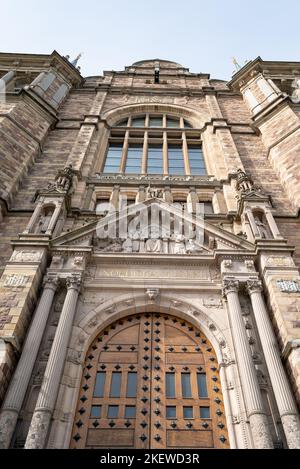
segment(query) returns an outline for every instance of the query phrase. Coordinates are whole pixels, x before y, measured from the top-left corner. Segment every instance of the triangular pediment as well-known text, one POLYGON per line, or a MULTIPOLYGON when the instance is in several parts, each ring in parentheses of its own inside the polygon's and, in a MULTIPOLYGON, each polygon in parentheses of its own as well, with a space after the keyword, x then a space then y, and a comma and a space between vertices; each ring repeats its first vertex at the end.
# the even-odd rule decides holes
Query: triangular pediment
POLYGON ((52 248, 75 247, 93 247, 94 252, 100 253, 137 253, 186 254, 203 255, 218 251, 253 251, 254 245, 243 238, 225 230, 221 227, 211 223, 205 218, 184 212, 179 208, 160 199, 152 198, 141 204, 136 204, 128 207, 124 210, 97 217, 85 225, 63 234, 52 240, 52 248), (189 241, 183 229, 180 236, 177 230, 180 219, 183 226, 190 226, 191 231, 202 233, 202 239, 196 237, 194 241, 189 241), (107 232, 107 228, 115 225, 117 231, 111 230, 109 236, 101 236, 107 232), (165 220, 170 221, 170 231, 166 227, 165 220), (121 228, 123 231, 120 237, 121 228))

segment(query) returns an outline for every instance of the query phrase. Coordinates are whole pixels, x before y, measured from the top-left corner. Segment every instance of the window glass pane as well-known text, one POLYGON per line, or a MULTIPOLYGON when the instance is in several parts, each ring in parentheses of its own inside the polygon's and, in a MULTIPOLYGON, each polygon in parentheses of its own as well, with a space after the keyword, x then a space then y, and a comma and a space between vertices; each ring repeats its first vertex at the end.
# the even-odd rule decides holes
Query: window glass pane
POLYGON ((179 175, 185 174, 184 160, 183 155, 182 146, 169 145, 168 150, 169 173, 174 175, 178 174, 179 175))
POLYGON ((190 374, 191 373, 183 373, 181 374, 182 386, 182 397, 184 398, 188 398, 192 397, 191 389, 190 374))
POLYGON ((108 409, 108 418, 118 418, 119 406, 109 406, 108 409))
POLYGON ((202 398, 204 398, 208 397, 207 384, 206 378, 206 374, 204 373, 197 373, 198 392, 198 396, 202 398))
POLYGON ((184 120, 184 127, 187 128, 192 128, 192 127, 188 122, 184 120))
POLYGON ((91 414, 90 417, 93 418, 101 418, 101 412, 102 406, 92 406, 91 410, 91 414))
POLYGON ((110 397, 120 397, 121 380, 121 376, 122 376, 120 372, 113 372, 112 375, 111 385, 110 392, 110 397))
POLYGON ((208 407, 200 407, 200 418, 207 419, 211 418, 210 417, 210 408, 208 407))
POLYGON ((169 419, 176 418, 176 407, 174 406, 167 406, 166 409, 166 418, 169 419))
POLYGON ((94 397, 98 397, 100 398, 104 397, 104 389, 106 374, 105 372, 98 372, 97 374, 95 386, 94 391, 94 397))
POLYGON ((135 418, 136 416, 136 407, 134 406, 126 406, 125 409, 125 418, 135 418))
POLYGON ((166 397, 169 398, 175 398, 175 374, 173 373, 166 373, 166 397))
POLYGON ((143 145, 135 145, 131 144, 128 149, 127 156, 126 166, 125 171, 127 173, 133 173, 137 174, 141 172, 141 165, 143 150, 143 145))
POLYGON ((162 117, 150 117, 149 124, 150 127, 162 127, 163 122, 162 117))
POLYGON ((107 154, 106 159, 105 165, 103 171, 104 173, 119 172, 120 165, 123 145, 121 144, 110 144, 107 154))
POLYGON ((117 124, 117 126, 124 127, 126 127, 128 122, 128 118, 127 118, 123 120, 117 124))
POLYGON ((193 417, 193 407, 183 407, 183 417, 186 419, 192 419, 193 417))
POLYGON ((179 119, 171 118, 167 117, 167 127, 172 128, 178 128, 180 127, 180 123, 179 119))
POLYGON ((137 385, 137 373, 135 372, 129 372, 127 378, 127 386, 126 397, 130 398, 131 397, 136 397, 137 385))
POLYGON ((137 118, 133 118, 132 120, 132 127, 145 127, 145 116, 137 118))
POLYGON ((162 146, 160 145, 156 146, 152 145, 149 145, 148 152, 148 173, 153 174, 161 174, 163 170, 163 161, 162 146))
POLYGON ((200 146, 189 146, 189 157, 191 172, 192 175, 205 175, 206 173, 205 163, 204 161, 202 149, 200 146))

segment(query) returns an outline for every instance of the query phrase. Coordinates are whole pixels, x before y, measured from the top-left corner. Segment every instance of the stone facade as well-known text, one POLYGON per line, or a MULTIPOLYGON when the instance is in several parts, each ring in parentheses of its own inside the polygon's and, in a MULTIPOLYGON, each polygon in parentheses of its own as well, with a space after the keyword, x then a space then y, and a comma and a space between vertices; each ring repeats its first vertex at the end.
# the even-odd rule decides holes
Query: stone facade
MULTIPOLYGON (((300 402, 300 293, 299 167, 300 125, 297 80, 300 74, 300 63, 252 61, 236 73, 230 82, 213 79, 207 74, 196 74, 176 63, 162 60, 147 60, 135 63, 119 72, 106 71, 103 75, 83 78, 69 60, 54 52, 50 55, 0 54, 0 78, 5 85, 5 99, 0 101, 0 254, 1 264, 0 293, 0 448, 66 448, 79 446, 82 438, 79 400, 89 351, 99 334, 107 334, 129 317, 141 322, 140 315, 169 315, 203 334, 211 344, 218 362, 219 384, 213 392, 223 394, 214 400, 224 406, 226 424, 219 421, 217 430, 200 420, 208 435, 203 447, 258 448, 300 448, 300 429, 298 409, 300 402), (127 229, 139 215, 142 206, 146 215, 160 214, 157 219, 158 236, 141 235, 136 223, 134 235, 127 238, 101 235, 106 224, 127 229), (189 209, 181 219, 203 234, 200 243, 175 234, 176 221, 185 203, 189 209), (120 171, 104 171, 108 145, 120 148, 120 171), (189 150, 202 147, 206 174, 194 174, 189 150), (146 169, 150 164, 149 148, 162 147, 162 170, 156 174, 146 169), (168 152, 181 146, 184 173, 172 173, 168 152), (126 171, 129 149, 141 148, 141 171, 126 171), (163 216, 171 220, 171 233, 161 231, 163 216), (203 219, 195 209, 200 201, 208 209, 203 219), (125 195, 130 202, 128 210, 121 205, 120 195, 125 195), (110 208, 101 212, 97 208, 101 202, 110 203, 110 208), (151 124, 154 118, 162 120, 158 127, 151 124), (134 125, 142 117, 145 124, 134 125)), ((161 420, 153 431, 149 445, 161 449, 177 437, 167 421, 161 420)), ((150 429, 133 439, 129 446, 147 448, 150 429)), ((161 407, 164 397, 157 397, 153 409, 157 417, 165 413, 161 407)), ((92 431, 106 426, 101 418, 92 431)))

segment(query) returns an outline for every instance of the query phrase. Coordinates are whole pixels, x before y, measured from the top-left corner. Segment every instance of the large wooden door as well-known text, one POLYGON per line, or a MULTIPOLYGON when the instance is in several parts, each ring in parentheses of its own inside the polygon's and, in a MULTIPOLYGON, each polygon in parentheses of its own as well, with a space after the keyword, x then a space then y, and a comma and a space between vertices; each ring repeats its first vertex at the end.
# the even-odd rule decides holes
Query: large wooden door
POLYGON ((131 316, 118 321, 105 329, 93 343, 87 355, 80 390, 70 447, 75 448, 140 448, 144 449, 187 448, 229 448, 217 360, 212 346, 205 336, 189 323, 169 315, 144 313, 131 316))

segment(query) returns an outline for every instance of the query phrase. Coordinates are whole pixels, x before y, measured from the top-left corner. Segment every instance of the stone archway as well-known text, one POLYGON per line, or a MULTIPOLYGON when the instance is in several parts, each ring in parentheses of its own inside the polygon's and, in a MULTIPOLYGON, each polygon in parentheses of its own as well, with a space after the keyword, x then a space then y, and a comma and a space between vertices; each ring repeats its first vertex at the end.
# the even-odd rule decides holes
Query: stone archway
POLYGON ((54 419, 52 424, 47 447, 52 448, 69 448, 75 417, 76 407, 79 397, 81 380, 83 375, 83 369, 88 351, 102 330, 118 320, 134 314, 149 312, 154 313, 158 311, 162 314, 169 314, 188 322, 203 333, 213 346, 216 355, 220 376, 220 382, 223 395, 229 442, 231 448, 247 448, 250 443, 244 421, 238 417, 243 411, 243 398, 240 394, 236 381, 235 364, 230 346, 222 331, 224 326, 211 319, 210 311, 184 299, 180 296, 168 296, 160 292, 158 298, 150 300, 147 293, 137 292, 123 295, 105 301, 100 299, 99 305, 84 316, 75 320, 64 373, 64 383, 61 384, 58 403, 56 410, 58 415, 63 415, 64 419, 54 419))
POLYGON ((119 319, 103 329, 93 341, 86 355, 71 439, 70 448, 154 448, 159 449, 170 448, 228 448, 229 444, 217 358, 212 345, 204 334, 189 322, 172 315, 155 312, 145 312, 132 315, 119 319))

